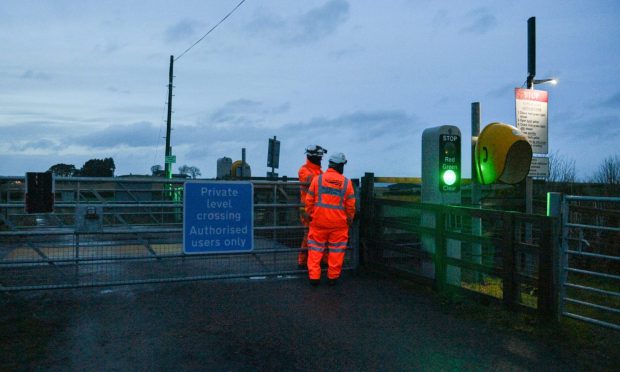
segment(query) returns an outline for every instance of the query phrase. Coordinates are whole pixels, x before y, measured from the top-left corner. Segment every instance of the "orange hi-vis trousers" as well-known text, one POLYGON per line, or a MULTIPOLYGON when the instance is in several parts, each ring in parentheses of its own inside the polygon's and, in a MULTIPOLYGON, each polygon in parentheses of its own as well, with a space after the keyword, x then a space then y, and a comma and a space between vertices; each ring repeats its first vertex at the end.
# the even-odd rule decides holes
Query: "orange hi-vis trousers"
POLYGON ((311 222, 308 237, 308 267, 309 279, 320 279, 321 275, 321 270, 320 263, 325 252, 328 252, 328 271, 327 273, 328 279, 336 279, 340 277, 343 263, 347 246, 349 230, 348 227, 328 228, 315 228, 311 222))
MULTIPOLYGON (((308 253, 308 238, 309 230, 308 230, 310 223, 309 218, 305 213, 300 213, 300 217, 302 224, 306 227, 304 230, 304 234, 300 250, 298 256, 298 265, 307 265, 308 253)), ((327 264, 327 252, 322 259, 322 264, 327 264)))
POLYGON ((308 243, 307 245, 308 236, 309 218, 302 213, 301 214, 300 218, 303 225, 305 226, 303 239, 301 244, 301 248, 298 255, 298 264, 301 265, 306 265, 307 263, 308 251, 307 253, 308 243))

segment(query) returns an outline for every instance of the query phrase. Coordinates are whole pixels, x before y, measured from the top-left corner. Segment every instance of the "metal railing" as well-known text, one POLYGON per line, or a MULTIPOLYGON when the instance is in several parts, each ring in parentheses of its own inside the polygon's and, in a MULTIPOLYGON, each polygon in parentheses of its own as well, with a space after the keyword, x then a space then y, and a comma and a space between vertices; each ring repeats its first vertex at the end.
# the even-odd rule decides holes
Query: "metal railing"
MULTIPOLYGON (((24 212, 23 197, 23 177, 0 178, 0 277, 0 290, 10 291, 15 290, 80 287, 228 278, 303 275, 305 271, 297 268, 297 258, 304 231, 299 218, 299 182, 267 181, 253 180, 254 196, 254 250, 247 253, 212 254, 184 254, 182 245, 183 237, 182 189, 184 180, 111 178, 107 179, 60 178, 56 180, 56 203, 54 213, 32 215, 24 212), (93 230, 80 227, 84 207, 90 206, 102 212, 93 230)), ((357 267, 357 226, 353 225, 343 268, 347 270, 357 267)))
POLYGON ((560 312, 564 316, 614 329, 620 330, 620 197, 563 196, 561 204, 562 224, 560 302, 560 312))

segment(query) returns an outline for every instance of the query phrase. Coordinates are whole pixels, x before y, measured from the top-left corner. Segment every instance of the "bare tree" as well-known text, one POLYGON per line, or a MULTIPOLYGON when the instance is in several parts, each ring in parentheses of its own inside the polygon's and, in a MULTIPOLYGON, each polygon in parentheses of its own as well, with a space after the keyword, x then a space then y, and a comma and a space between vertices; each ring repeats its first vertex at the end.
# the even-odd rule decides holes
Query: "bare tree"
POLYGON ((559 150, 549 155, 549 176, 547 179, 548 182, 565 183, 574 183, 576 180, 575 160, 565 158, 560 155, 559 150))
POLYGON ((606 191, 615 194, 618 189, 620 189, 620 157, 617 153, 616 155, 611 155, 604 159, 599 166, 599 168, 595 172, 592 178, 593 182, 605 185, 606 191))

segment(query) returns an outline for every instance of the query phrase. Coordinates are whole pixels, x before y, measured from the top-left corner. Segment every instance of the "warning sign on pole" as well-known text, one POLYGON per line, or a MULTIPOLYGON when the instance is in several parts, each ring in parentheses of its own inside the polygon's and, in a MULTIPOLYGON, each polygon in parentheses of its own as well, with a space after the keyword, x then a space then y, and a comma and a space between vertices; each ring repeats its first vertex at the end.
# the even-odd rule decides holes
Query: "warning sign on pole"
POLYGON ((548 92, 539 90, 520 88, 515 88, 515 95, 516 119, 516 127, 527 136, 527 138, 531 145, 534 154, 548 154, 548 92))

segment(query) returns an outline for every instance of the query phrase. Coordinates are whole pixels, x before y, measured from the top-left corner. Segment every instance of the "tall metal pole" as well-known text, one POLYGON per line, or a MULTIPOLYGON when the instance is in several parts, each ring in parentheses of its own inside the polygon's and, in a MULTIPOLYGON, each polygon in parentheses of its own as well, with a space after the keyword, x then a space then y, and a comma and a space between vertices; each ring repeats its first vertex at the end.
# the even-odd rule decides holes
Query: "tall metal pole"
POLYGON ((172 103, 173 77, 173 66, 174 58, 171 54, 170 59, 169 75, 168 96, 167 125, 166 134, 165 162, 165 176, 168 178, 172 178, 172 163, 171 161, 172 151, 170 143, 171 131, 171 125, 172 103))
POLYGON ((534 81, 536 73, 536 22, 535 17, 530 17, 528 20, 528 64, 527 89, 533 89, 534 85, 534 81))
MULTIPOLYGON (((527 22, 528 24, 528 65, 527 88, 530 89, 534 89, 534 81, 536 73, 536 21, 535 17, 530 17, 527 22)), ((526 214, 533 214, 533 177, 527 176, 525 180, 525 210, 526 214)), ((525 238, 526 242, 531 242, 532 238, 532 224, 526 224, 525 238)))

